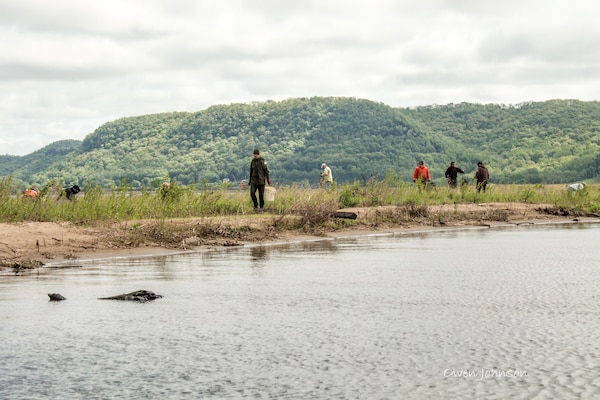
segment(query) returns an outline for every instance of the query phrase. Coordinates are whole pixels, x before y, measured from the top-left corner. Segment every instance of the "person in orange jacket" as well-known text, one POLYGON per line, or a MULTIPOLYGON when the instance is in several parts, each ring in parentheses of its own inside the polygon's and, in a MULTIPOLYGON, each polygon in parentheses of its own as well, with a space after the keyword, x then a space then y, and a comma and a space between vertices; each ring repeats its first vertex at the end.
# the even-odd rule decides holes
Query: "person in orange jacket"
POLYGON ((413 178, 413 182, 416 183, 420 183, 424 185, 430 183, 431 183, 431 179, 429 170, 427 166, 426 167, 424 163, 421 159, 418 164, 414 171, 413 178))
POLYGON ((33 186, 30 188, 25 190, 23 196, 23 198, 27 198, 34 199, 34 200, 38 198, 40 194, 40 190, 35 186, 33 186))

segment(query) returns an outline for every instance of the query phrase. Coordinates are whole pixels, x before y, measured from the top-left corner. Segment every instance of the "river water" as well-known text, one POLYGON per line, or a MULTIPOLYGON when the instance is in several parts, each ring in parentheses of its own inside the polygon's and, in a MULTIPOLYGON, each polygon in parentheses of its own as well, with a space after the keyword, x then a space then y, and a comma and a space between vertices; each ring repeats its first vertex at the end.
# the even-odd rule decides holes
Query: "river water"
POLYGON ((47 268, 22 276, 0 275, 0 399, 396 399, 495 399, 600 398, 600 224, 570 224, 555 226, 482 229, 359 237, 292 244, 223 249, 171 256, 79 262, 72 268, 47 268), (97 299, 140 289, 152 290, 165 298, 143 303, 97 299), (47 292, 67 296, 67 302, 48 302, 47 292))

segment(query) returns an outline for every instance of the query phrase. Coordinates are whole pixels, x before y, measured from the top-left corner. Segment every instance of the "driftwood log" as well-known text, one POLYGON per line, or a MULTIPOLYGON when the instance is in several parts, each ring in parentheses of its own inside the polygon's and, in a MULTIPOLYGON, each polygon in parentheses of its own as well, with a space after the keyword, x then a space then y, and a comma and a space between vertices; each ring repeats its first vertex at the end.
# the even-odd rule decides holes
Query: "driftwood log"
POLYGON ((154 300, 163 297, 162 295, 158 295, 153 292, 145 290, 139 290, 130 293, 113 296, 109 297, 101 298, 98 299, 105 300, 124 300, 142 302, 146 302, 154 300))
POLYGON ((48 293, 49 299, 49 301, 61 301, 66 300, 66 298, 60 294, 56 293, 50 293, 49 295, 48 293))
MULTIPOLYGON (((337 212, 329 213, 328 215, 333 218, 353 219, 357 219, 358 216, 356 212, 338 211, 337 212)), ((254 209, 254 212, 259 213, 277 213, 277 210, 271 207, 269 208, 265 208, 259 209, 261 208, 254 209)), ((291 214, 298 215, 310 215, 311 213, 310 211, 302 210, 292 210, 287 212, 291 214)))
POLYGON ((357 219, 357 215, 358 216, 355 212, 347 212, 339 211, 332 214, 332 217, 336 218, 351 219, 357 219))

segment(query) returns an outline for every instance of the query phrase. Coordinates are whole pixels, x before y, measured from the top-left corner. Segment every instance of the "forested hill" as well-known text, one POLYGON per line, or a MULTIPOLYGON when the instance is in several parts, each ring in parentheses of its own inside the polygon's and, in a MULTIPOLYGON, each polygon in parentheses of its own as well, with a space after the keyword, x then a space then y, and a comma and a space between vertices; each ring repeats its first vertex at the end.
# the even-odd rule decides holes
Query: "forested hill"
POLYGON ((4 176, 11 175, 27 182, 30 181, 30 177, 46 169, 55 162, 60 160, 69 154, 78 151, 81 147, 82 141, 78 140, 60 140, 53 143, 28 155, 22 156, 12 156, 8 155, 0 156, 0 176, 4 176))
MULTIPOLYGON (((361 99, 316 97, 216 106, 194 113, 167 113, 125 118, 104 124, 80 142, 67 142, 75 148, 57 159, 45 158, 47 164, 22 162, 21 157, 0 156, 0 176, 11 175, 27 183, 42 183, 54 179, 80 185, 91 182, 106 186, 117 185, 124 179, 133 184, 150 186, 168 177, 184 184, 247 179, 252 150, 258 147, 269 164, 274 183, 318 183, 320 164, 326 161, 332 168, 337 182, 367 179, 375 175, 382 179, 391 172, 409 182, 418 159, 423 159, 430 168, 433 180, 442 183, 444 172, 452 159, 472 177, 477 160, 482 160, 488 165, 492 183, 562 183, 592 178, 600 175, 600 103, 571 100, 557 100, 508 106, 471 104, 467 103, 411 108, 393 108, 383 104, 361 99)), ((54 144, 44 149, 53 149, 54 144)))

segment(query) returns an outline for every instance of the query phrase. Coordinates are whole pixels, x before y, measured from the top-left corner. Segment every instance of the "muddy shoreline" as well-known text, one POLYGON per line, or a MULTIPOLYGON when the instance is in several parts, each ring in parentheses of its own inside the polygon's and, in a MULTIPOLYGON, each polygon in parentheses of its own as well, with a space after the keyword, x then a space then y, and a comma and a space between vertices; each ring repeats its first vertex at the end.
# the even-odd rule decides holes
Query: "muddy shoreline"
POLYGON ((232 246, 244 246, 260 244, 274 244, 313 240, 333 239, 359 235, 388 234, 459 229, 483 229, 504 226, 600 222, 600 215, 565 215, 549 205, 522 203, 488 203, 484 204, 452 204, 428 207, 422 214, 399 215, 400 209, 396 207, 379 207, 344 209, 357 215, 356 220, 345 222, 337 221, 309 229, 305 226, 296 229, 280 228, 283 216, 266 213, 257 214, 158 221, 142 221, 85 225, 62 222, 40 222, 0 223, 0 272, 9 272, 48 266, 76 264, 78 260, 100 259, 118 257, 138 257, 164 255, 215 249, 232 246))

